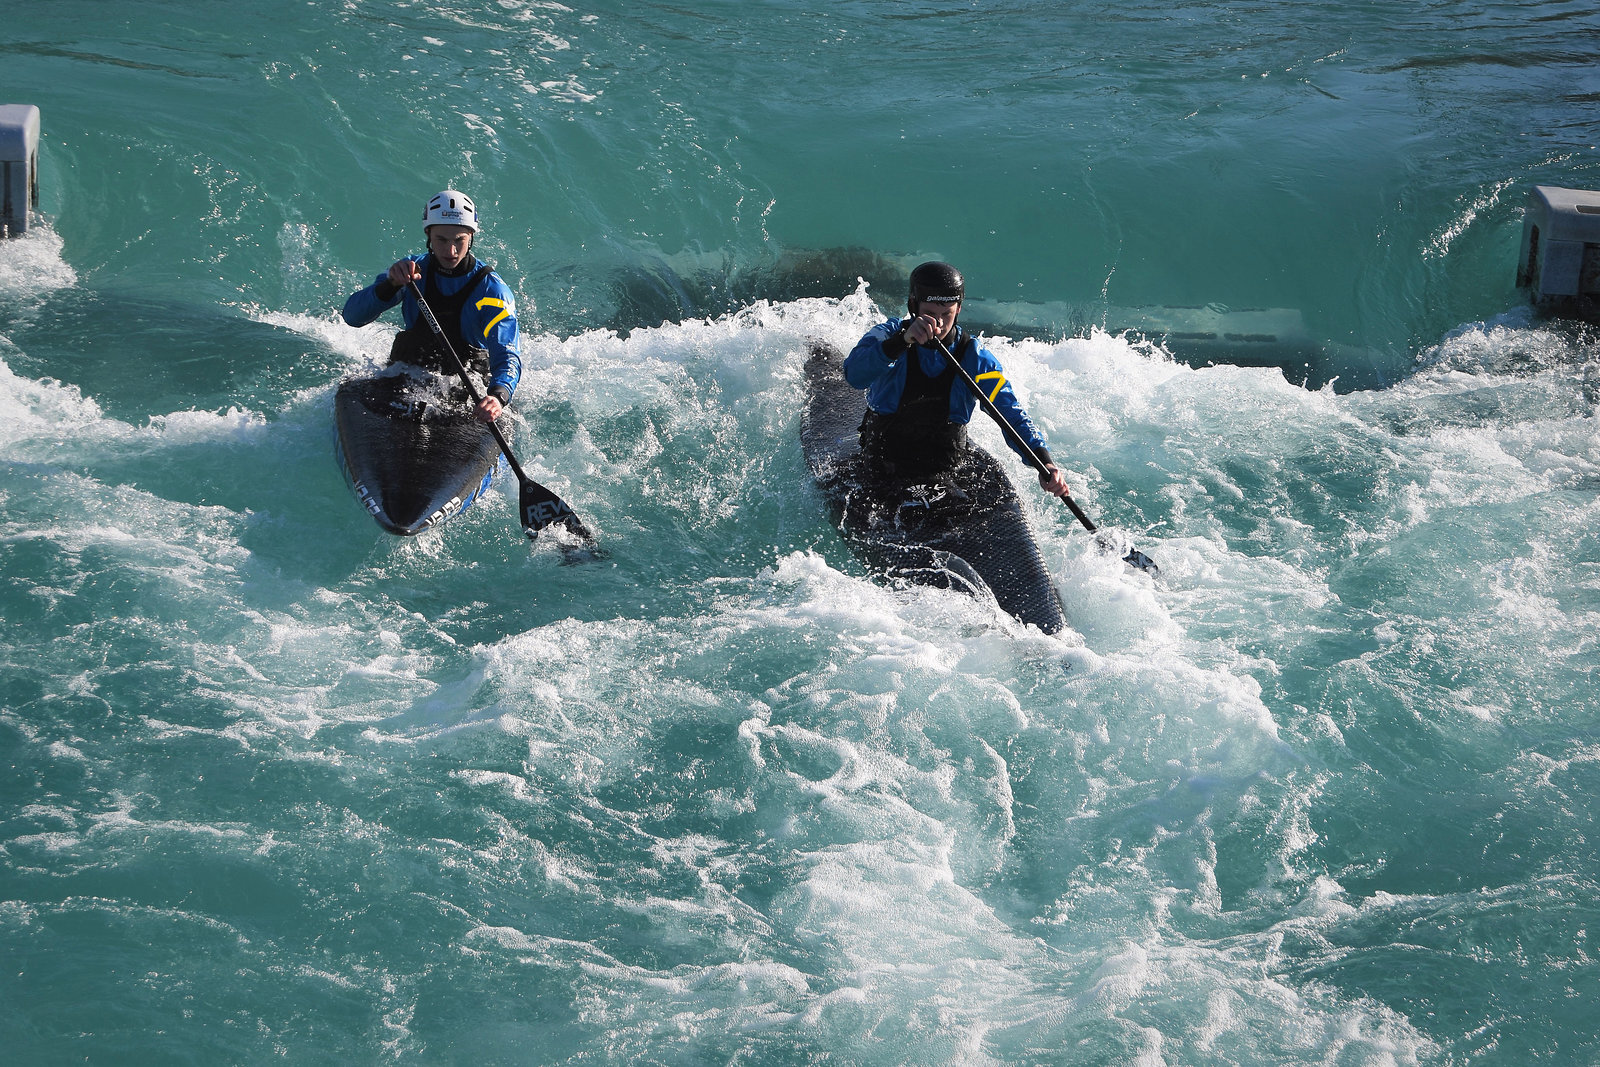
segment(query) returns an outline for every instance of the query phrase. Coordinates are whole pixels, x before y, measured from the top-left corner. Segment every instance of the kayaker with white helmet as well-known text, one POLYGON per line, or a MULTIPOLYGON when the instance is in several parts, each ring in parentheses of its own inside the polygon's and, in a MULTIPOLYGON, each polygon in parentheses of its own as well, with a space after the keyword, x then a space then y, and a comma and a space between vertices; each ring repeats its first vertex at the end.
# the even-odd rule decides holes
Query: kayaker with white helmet
POLYGON ((519 334, 513 294, 491 265, 477 261, 471 249, 481 223, 473 201, 458 190, 444 189, 425 204, 423 219, 428 251, 398 260, 371 284, 348 297, 342 316, 350 326, 365 326, 399 303, 406 328, 394 338, 389 361, 406 362, 448 375, 455 369, 419 310, 411 283, 417 282, 456 353, 489 382, 475 412, 482 421, 493 422, 510 402, 520 378, 519 334))

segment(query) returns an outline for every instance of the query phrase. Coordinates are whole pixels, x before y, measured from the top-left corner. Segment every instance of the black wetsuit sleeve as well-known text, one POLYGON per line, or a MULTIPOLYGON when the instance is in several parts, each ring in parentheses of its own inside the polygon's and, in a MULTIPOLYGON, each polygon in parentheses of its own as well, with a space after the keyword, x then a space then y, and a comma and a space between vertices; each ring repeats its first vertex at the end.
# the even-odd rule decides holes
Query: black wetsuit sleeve
POLYGON ((888 336, 882 343, 882 348, 885 356, 891 361, 898 359, 910 346, 903 329, 888 336))

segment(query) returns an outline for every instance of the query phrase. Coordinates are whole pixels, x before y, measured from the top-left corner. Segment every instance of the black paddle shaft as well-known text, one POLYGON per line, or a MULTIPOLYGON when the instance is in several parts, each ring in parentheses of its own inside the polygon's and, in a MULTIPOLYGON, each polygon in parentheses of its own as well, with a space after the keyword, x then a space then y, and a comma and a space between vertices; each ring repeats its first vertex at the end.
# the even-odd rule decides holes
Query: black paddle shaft
MULTIPOLYGON (((555 493, 530 478, 523 470, 498 426, 491 419, 486 424, 520 484, 520 514, 523 527, 529 538, 535 538, 540 530, 556 521, 561 521, 570 532, 591 544, 595 538, 566 502, 555 493)), ((408 283, 417 301, 419 309, 453 364, 456 372, 466 387, 475 405, 481 403, 483 398, 415 282, 408 283)))
MULTIPOLYGON (((951 352, 941 339, 935 337, 934 342, 945 357, 972 391, 987 414, 991 416, 1020 446, 1029 463, 1044 477, 1050 477, 1048 467, 1031 446, 1003 415, 951 352)), ((1061 498, 1084 528, 1091 533, 1097 532, 1097 527, 1069 494, 1061 498)), ((1131 565, 1151 572, 1158 568, 1152 559, 1138 550, 1131 550, 1122 558, 1131 565)))

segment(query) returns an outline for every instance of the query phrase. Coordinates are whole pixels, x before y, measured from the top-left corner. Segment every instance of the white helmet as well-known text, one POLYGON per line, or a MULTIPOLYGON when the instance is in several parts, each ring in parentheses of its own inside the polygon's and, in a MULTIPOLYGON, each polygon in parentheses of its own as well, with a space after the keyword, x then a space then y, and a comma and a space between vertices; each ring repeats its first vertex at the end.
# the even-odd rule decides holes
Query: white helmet
POLYGON ((434 196, 427 204, 424 215, 424 229, 439 224, 462 226, 474 232, 479 230, 477 212, 471 199, 459 191, 446 189, 434 196))

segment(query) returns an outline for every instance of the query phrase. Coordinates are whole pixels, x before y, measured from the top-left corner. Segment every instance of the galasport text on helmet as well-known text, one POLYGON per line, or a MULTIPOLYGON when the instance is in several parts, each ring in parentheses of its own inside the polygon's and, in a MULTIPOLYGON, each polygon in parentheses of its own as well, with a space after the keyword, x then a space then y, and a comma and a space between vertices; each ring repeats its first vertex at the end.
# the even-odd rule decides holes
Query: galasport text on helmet
POLYGON ((440 224, 461 226, 475 233, 480 229, 474 202, 465 194, 455 190, 447 189, 440 192, 430 199, 425 207, 424 220, 425 233, 431 226, 440 224))
POLYGON ((908 307, 914 314, 920 302, 924 300, 939 303, 959 303, 964 297, 964 279, 960 272, 949 263, 941 261, 930 261, 917 266, 910 275, 908 307))

